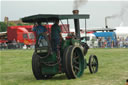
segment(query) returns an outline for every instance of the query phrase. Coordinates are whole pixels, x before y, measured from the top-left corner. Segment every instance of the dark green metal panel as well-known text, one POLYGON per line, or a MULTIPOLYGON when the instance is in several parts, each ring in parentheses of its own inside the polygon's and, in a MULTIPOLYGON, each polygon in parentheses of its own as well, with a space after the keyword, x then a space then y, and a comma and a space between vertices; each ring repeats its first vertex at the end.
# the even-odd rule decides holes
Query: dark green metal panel
POLYGON ((50 75, 49 74, 53 75, 54 74, 58 74, 59 72, 59 66, 58 65, 52 66, 50 66, 42 65, 42 74, 46 75, 46 74, 50 75))
POLYGON ((87 61, 88 60, 84 59, 84 69, 88 68, 87 67, 87 61))
POLYGON ((71 40, 65 40, 64 42, 63 40, 62 47, 61 47, 64 51, 65 48, 71 45, 71 40))
POLYGON ((46 58, 40 60, 41 64, 42 62, 41 68, 42 66, 42 74, 55 74, 59 73, 59 71, 58 66, 59 68, 58 64, 57 64, 53 66, 49 66, 44 64, 44 63, 53 62, 54 64, 57 63, 57 58, 55 53, 53 53, 53 54, 49 56, 46 58))
POLYGON ((71 38, 72 45, 80 45, 80 40, 72 39, 71 38))
POLYGON ((62 42, 62 48, 64 49, 69 46, 72 45, 80 45, 80 40, 73 39, 69 39, 62 42))

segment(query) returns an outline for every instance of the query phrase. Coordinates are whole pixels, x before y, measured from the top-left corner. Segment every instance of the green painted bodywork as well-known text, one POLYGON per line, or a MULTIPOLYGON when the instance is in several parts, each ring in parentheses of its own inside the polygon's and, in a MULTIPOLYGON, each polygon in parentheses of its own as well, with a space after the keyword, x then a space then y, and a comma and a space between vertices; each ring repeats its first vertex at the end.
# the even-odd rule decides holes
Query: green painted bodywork
POLYGON ((69 46, 72 45, 76 46, 74 45, 80 45, 80 40, 73 39, 69 39, 62 42, 62 48, 64 49, 69 46))
MULTIPOLYGON (((61 69, 61 73, 59 70, 59 65, 57 64, 54 66, 48 66, 42 63, 45 62, 52 62, 57 63, 57 58, 56 53, 53 53, 46 58, 40 60, 40 61, 42 64, 42 74, 50 74, 50 75, 54 74, 63 73, 64 71, 63 67, 62 66, 61 69)), ((63 40, 61 46, 60 54, 61 60, 61 65, 63 66, 62 63, 63 59, 62 61, 63 57, 63 54, 65 49, 70 46, 72 45, 75 46, 80 46, 80 40, 73 39, 69 39, 67 40, 63 40)), ((84 65, 85 69, 87 66, 86 60, 84 63, 81 59, 80 62, 82 62, 81 65, 84 65)), ((78 73, 78 77, 80 77, 80 74, 83 74, 81 73, 78 73)))
POLYGON ((84 69, 88 68, 87 67, 87 61, 88 60, 84 59, 84 69))
MULTIPOLYGON (((55 74, 59 73, 59 69, 58 66, 59 68, 58 64, 57 64, 54 66, 48 66, 42 63, 42 67, 41 65, 42 69, 42 74, 55 74)), ((52 62, 57 63, 57 59, 55 52, 54 54, 53 52, 53 54, 44 59, 41 59, 40 62, 52 62)))

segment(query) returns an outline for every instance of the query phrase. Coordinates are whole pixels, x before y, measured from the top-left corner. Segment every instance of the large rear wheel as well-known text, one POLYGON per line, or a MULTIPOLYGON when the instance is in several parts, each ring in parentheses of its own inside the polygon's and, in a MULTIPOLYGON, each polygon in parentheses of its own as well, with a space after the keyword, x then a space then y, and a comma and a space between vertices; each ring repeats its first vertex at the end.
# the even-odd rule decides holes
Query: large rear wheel
POLYGON ((42 74, 42 70, 41 72, 42 68, 40 61, 40 57, 35 51, 32 57, 32 70, 34 75, 37 80, 46 79, 52 78, 53 75, 46 75, 42 74))
POLYGON ((64 70, 68 79, 74 79, 78 77, 82 76, 82 75, 84 71, 84 57, 82 52, 79 46, 70 46, 65 50, 63 58, 64 70))

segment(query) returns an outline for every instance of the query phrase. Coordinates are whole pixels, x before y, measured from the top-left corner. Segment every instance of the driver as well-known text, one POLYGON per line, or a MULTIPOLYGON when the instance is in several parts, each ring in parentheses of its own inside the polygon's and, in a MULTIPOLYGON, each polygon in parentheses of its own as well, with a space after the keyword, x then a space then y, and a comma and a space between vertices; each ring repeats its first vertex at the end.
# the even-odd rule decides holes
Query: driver
POLYGON ((37 22, 37 25, 34 25, 33 29, 31 30, 35 32, 36 32, 36 36, 39 36, 41 32, 42 33, 44 33, 48 30, 43 26, 42 27, 41 22, 37 22))
POLYGON ((43 34, 44 34, 48 31, 47 30, 43 25, 42 27, 41 22, 37 22, 37 25, 34 25, 33 29, 32 29, 36 34, 36 40, 38 38, 38 42, 39 46, 47 46, 47 43, 45 39, 44 40, 44 36, 40 36, 39 39, 38 36, 42 33, 43 34))

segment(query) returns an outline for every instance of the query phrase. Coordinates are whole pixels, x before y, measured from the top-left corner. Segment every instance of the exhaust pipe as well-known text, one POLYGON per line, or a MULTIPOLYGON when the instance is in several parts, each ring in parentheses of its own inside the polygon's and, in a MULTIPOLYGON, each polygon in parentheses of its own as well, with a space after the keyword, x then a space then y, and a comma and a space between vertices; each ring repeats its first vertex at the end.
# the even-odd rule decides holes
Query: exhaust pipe
MULTIPOLYGON (((80 39, 80 30, 79 19, 74 19, 74 23, 75 27, 76 37, 80 39)), ((74 15, 78 15, 79 14, 79 10, 74 10, 72 11, 74 15)))
POLYGON ((105 17, 105 28, 108 28, 108 18, 110 18, 110 16, 106 16, 108 17, 105 17))
POLYGON ((107 17, 105 17, 105 28, 108 28, 107 23, 107 17))

